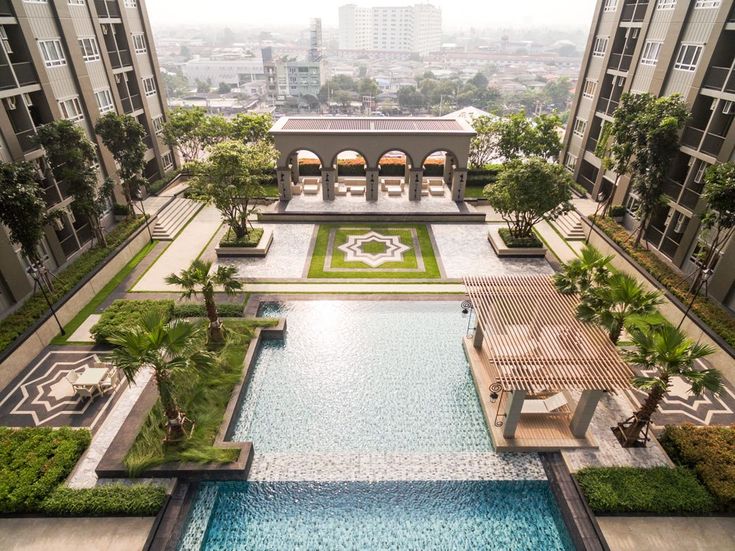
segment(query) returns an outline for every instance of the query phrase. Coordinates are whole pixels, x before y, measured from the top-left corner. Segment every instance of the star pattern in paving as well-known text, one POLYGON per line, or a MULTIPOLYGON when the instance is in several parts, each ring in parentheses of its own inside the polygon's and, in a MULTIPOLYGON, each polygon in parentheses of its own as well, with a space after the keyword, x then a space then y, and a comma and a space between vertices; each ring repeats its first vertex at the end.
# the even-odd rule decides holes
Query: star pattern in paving
POLYGON ((337 248, 345 253, 345 262, 361 262, 375 269, 388 262, 402 262, 404 253, 410 249, 410 247, 402 243, 399 236, 395 235, 391 236, 382 235, 374 231, 370 231, 360 235, 349 235, 346 242, 337 248), (368 253, 363 248, 364 244, 371 243, 380 243, 385 245, 385 251, 381 253, 368 253))

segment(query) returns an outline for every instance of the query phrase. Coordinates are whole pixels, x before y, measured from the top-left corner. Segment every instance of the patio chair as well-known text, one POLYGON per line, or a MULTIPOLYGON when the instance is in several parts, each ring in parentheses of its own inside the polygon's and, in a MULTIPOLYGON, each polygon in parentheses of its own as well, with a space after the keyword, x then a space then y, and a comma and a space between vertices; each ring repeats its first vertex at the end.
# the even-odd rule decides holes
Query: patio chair
POLYGON ((394 185, 390 184, 392 185, 387 185, 387 191, 389 196, 401 196, 402 192, 402 189, 400 185, 394 185))
POLYGON ((108 373, 107 377, 102 381, 101 386, 103 392, 117 388, 121 378, 119 369, 115 368, 111 368, 108 373))
POLYGON ((335 196, 346 196, 349 188, 345 185, 343 184, 339 184, 335 186, 335 196))
POLYGON ((79 373, 75 371, 71 370, 73 371, 68 372, 65 378, 71 385, 75 385, 74 384, 79 377, 79 373))
POLYGON ((567 413, 567 401, 563 394, 564 393, 557 393, 545 399, 536 399, 526 400, 523 402, 522 413, 539 414, 553 414, 558 415, 567 413))
POLYGON ((92 399, 94 395, 94 393, 91 389, 84 387, 75 387, 75 394, 83 399, 88 399, 86 398, 92 399))
POLYGON ((302 184, 297 184, 292 186, 292 194, 295 195, 301 195, 303 188, 302 184))
POLYGON ((365 186, 359 185, 352 185, 354 186, 350 186, 349 190, 351 195, 364 195, 366 190, 365 186))

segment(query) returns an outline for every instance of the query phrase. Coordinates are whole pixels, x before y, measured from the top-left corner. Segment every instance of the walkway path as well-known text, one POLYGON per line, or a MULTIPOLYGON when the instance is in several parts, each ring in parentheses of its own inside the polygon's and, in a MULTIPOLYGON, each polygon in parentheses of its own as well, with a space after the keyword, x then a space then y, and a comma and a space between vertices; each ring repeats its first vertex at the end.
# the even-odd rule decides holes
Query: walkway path
POLYGON ((643 549, 650 551, 669 551, 675 549, 691 551, 718 551, 726 549, 735 549, 735 518, 728 517, 596 517, 611 551, 637 551, 643 549))

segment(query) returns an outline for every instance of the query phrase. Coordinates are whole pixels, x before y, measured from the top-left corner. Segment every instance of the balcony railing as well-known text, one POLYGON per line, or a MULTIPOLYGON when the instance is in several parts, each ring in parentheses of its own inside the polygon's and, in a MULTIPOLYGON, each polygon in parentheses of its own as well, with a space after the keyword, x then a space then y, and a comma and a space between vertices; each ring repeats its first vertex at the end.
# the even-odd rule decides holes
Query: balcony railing
POLYGON ((691 210, 694 210, 700 198, 700 194, 690 189, 684 189, 679 200, 679 204, 691 210))
POLYGON ((0 0, 0 17, 10 17, 14 16, 10 0, 0 0))
POLYGON ((99 0, 95 0, 96 9, 100 18, 120 18, 120 11, 119 6, 117 2, 111 1, 99 0))
POLYGON ((112 68, 114 69, 118 69, 123 67, 127 67, 132 65, 131 55, 129 50, 113 50, 108 52, 111 60, 112 68))
POLYGON ((687 126, 680 142, 684 145, 704 152, 715 157, 719 155, 720 151, 725 140, 725 137, 711 133, 706 133, 702 130, 687 126))
POLYGON ((123 110, 125 114, 130 114, 134 112, 143 108, 142 101, 140 95, 134 95, 122 98, 122 102, 123 110))
POLYGON ((48 208, 49 208, 59 203, 62 199, 59 191, 56 186, 52 184, 48 187, 44 189, 45 202, 48 208))
POLYGON ((640 3, 626 4, 623 8, 621 18, 621 22, 642 22, 645 16, 646 11, 648 7, 648 2, 638 2, 640 3))
POLYGON ((720 151, 725 140, 725 136, 721 136, 711 133, 707 133, 701 145, 701 150, 715 157, 719 156, 720 151))
POLYGON ((680 194, 683 186, 679 183, 671 180, 666 180, 664 184, 663 189, 664 193, 674 200, 677 200, 680 194))
POLYGON ((18 63, 13 63, 13 69, 20 86, 25 86, 39 82, 38 80, 37 74, 31 62, 20 62, 18 63))
POLYGON ((735 93, 735 71, 732 74, 729 67, 724 67, 712 66, 709 70, 703 82, 703 87, 716 90, 724 90, 730 93, 735 93))
POLYGON ((579 183, 583 185, 588 192, 591 193, 593 189, 595 184, 593 180, 592 180, 587 176, 581 173, 580 173, 578 177, 578 179, 579 183))
POLYGON ((704 131, 699 129, 687 126, 683 134, 681 141, 682 145, 695 149, 699 149, 704 133, 704 131))
POLYGON ((611 116, 613 115, 620 102, 611 98, 600 97, 598 101, 597 110, 611 116))
POLYGON ((596 151, 597 147, 598 139, 590 137, 587 141, 587 143, 585 149, 593 153, 596 151))
POLYGON ((35 144, 35 139, 36 133, 35 129, 31 129, 15 133, 18 140, 21 148, 24 153, 28 153, 35 150, 39 149, 39 145, 35 144))
POLYGON ((612 70, 616 70, 625 72, 629 70, 631 64, 632 58, 631 54, 616 53, 612 53, 610 58, 610 62, 608 68, 612 70))
POLYGON ((0 90, 12 89, 17 87, 16 81, 12 70, 9 64, 0 65, 0 90))

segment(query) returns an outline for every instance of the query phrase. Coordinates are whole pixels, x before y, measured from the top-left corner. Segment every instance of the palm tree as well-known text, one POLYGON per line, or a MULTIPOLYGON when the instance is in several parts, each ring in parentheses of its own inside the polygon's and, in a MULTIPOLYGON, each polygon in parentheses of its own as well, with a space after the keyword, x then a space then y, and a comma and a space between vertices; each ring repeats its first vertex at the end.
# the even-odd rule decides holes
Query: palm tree
POLYGON ((691 393, 698 397, 705 389, 717 394, 722 390, 722 378, 720 372, 715 369, 696 370, 693 362, 714 352, 713 348, 708 345, 696 343, 687 338, 683 332, 667 323, 659 326, 652 326, 647 329, 631 329, 631 337, 635 348, 625 353, 626 361, 640 366, 645 370, 655 370, 655 374, 636 377, 632 382, 635 387, 648 392, 646 399, 637 412, 629 419, 621 423, 614 429, 625 447, 633 446, 638 442, 641 432, 646 428, 658 406, 671 385, 673 377, 682 377, 691 387, 691 393))
POLYGON ((210 275, 212 262, 196 259, 189 268, 181 271, 179 275, 173 273, 166 277, 166 283, 183 287, 181 297, 188 299, 200 293, 203 295, 206 312, 209 320, 209 342, 222 342, 225 338, 214 298, 215 286, 222 286, 226 294, 233 295, 242 288, 242 283, 234 279, 237 269, 230 266, 218 266, 216 271, 210 275))
POLYGON ((112 363, 121 370, 128 381, 132 382, 139 371, 144 367, 150 367, 153 371, 161 402, 167 421, 166 434, 168 443, 185 439, 184 424, 185 417, 176 400, 174 378, 177 374, 190 370, 196 366, 206 365, 213 360, 213 356, 206 352, 196 350, 195 345, 198 329, 190 322, 179 320, 169 322, 161 312, 151 311, 144 315, 137 325, 119 330, 107 340, 116 347, 112 353, 112 363))
POLYGON ((580 303, 577 308, 577 315, 579 319, 597 323, 606 328, 613 343, 617 344, 627 320, 634 316, 643 316, 654 313, 657 305, 662 302, 660 293, 656 291, 647 291, 637 279, 627 274, 617 273, 610 277, 606 284, 593 288, 587 293, 583 295, 580 303))
POLYGON ((590 288, 605 284, 611 275, 610 264, 613 257, 603 255, 594 247, 587 245, 581 251, 581 256, 564 265, 562 270, 554 275, 554 281, 558 291, 565 294, 586 293, 590 288))

